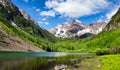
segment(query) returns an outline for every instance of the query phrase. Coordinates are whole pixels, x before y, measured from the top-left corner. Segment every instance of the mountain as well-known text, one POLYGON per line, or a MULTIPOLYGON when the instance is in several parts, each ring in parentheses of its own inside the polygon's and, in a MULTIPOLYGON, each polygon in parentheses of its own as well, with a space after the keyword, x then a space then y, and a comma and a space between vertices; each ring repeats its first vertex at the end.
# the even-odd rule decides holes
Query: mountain
POLYGON ((74 20, 72 21, 74 22, 66 22, 60 25, 56 26, 56 27, 49 30, 49 32, 50 32, 56 36, 57 37, 66 38, 77 37, 81 37, 79 38, 83 37, 86 37, 90 35, 94 35, 97 34, 102 31, 104 27, 105 27, 107 23, 103 22, 99 22, 95 24, 90 24, 89 26, 85 25, 80 21, 76 19, 74 20))
POLYGON ((112 17, 110 21, 103 30, 102 32, 95 36, 88 39, 84 40, 84 42, 79 43, 82 44, 78 46, 82 46, 81 49, 86 49, 86 51, 94 51, 101 50, 101 52, 105 52, 105 51, 110 49, 111 51, 110 47, 111 48, 115 50, 118 50, 114 48, 116 47, 120 48, 120 8, 119 8, 116 14, 112 17))
POLYGON ((115 29, 119 27, 120 27, 120 7, 118 11, 113 17, 112 17, 110 22, 109 23, 105 28, 104 30, 107 31, 111 31, 109 30, 115 29))
MULTIPOLYGON (((37 50, 41 51, 40 48, 48 51, 51 51, 50 46, 51 46, 53 42, 54 43, 56 42, 57 38, 46 30, 41 28, 42 27, 39 27, 37 23, 23 10, 19 9, 13 4, 12 5, 11 0, 0 0, 0 25, 1 29, 0 34, 1 38, 0 43, 0 48, 6 49, 9 51, 14 51, 12 50, 16 51, 20 50, 27 51, 39 51, 37 50), (8 45, 8 47, 3 46, 3 44, 6 45, 8 45), (31 46, 33 49, 30 49, 31 46), (34 49, 35 47, 37 49, 34 49), (29 50, 26 50, 27 49, 29 50)), ((3 49, 0 49, 1 50, 3 49)))
MULTIPOLYGON (((66 38, 68 39, 64 39, 60 42, 57 42, 57 46, 59 49, 59 51, 64 51, 62 50, 66 51, 70 51, 81 52, 95 52, 105 54, 109 53, 107 52, 112 50, 114 52, 120 48, 120 25, 119 27, 120 23, 120 8, 117 13, 111 18, 110 22, 108 22, 108 23, 105 27, 99 34, 85 38, 81 39, 75 38, 70 39, 66 38)), ((90 25, 93 26, 93 25, 94 24, 90 25)), ((96 25, 98 25, 97 23, 96 25)), ((87 35, 86 33, 85 35, 87 35)))

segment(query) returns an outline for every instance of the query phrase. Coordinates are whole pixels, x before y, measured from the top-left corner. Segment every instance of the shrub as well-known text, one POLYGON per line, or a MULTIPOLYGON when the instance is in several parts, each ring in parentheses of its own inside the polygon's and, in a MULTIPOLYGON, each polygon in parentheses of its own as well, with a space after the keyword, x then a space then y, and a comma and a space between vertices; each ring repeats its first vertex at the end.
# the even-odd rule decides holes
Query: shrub
POLYGON ((120 47, 116 46, 109 49, 109 54, 116 54, 120 53, 120 47))
POLYGON ((95 51, 96 55, 104 55, 108 54, 108 50, 99 49, 98 51, 97 49, 96 53, 95 51))

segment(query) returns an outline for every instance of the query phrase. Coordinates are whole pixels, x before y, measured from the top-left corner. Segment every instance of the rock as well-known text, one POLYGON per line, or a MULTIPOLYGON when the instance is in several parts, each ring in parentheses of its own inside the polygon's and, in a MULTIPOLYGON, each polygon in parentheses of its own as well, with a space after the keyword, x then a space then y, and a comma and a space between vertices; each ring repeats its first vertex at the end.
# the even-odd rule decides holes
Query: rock
POLYGON ((53 68, 56 70, 65 70, 67 67, 68 66, 63 64, 61 65, 57 65, 53 68))
POLYGON ((23 16, 26 20, 30 20, 31 18, 23 9, 19 9, 19 10, 23 16))

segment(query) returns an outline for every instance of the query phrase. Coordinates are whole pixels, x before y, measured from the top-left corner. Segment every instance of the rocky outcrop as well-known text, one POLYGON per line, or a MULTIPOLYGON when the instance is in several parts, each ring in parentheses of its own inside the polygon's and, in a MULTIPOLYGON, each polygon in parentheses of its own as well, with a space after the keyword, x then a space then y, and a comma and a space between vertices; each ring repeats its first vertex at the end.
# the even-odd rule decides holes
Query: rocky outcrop
POLYGON ((13 3, 12 5, 11 0, 0 0, 0 3, 4 6, 11 6, 9 7, 13 8, 13 3))
POLYGON ((56 26, 56 27, 49 30, 49 32, 50 32, 56 36, 57 37, 65 38, 76 37, 85 37, 93 34, 97 34, 102 31, 104 27, 105 27, 107 23, 103 22, 99 22, 95 24, 91 24, 87 26, 88 25, 85 25, 80 21, 76 19, 74 20, 72 21, 74 22, 66 22, 61 25, 56 26))
POLYGON ((20 12, 25 19, 29 21, 30 20, 37 25, 38 25, 37 21, 36 23, 35 20, 32 19, 23 9, 19 9, 20 12))
POLYGON ((31 18, 23 9, 19 9, 19 10, 23 16, 26 20, 30 20, 31 18))
POLYGON ((62 64, 60 65, 56 65, 54 68, 54 70, 67 70, 65 69, 69 66, 62 64))

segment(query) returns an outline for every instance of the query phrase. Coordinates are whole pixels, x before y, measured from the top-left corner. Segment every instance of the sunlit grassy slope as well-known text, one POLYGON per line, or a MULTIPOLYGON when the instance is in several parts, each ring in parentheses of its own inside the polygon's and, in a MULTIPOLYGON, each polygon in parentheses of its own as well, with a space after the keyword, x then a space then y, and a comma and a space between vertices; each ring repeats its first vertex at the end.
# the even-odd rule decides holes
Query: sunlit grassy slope
POLYGON ((95 70, 120 70, 120 65, 119 67, 120 63, 120 60, 119 62, 120 58, 120 54, 116 54, 118 55, 106 55, 98 57, 95 61, 99 63, 100 65, 95 67, 95 70))
MULTIPOLYGON (((120 58, 120 54, 115 54, 117 55, 114 54, 109 55, 99 56, 95 57, 86 59, 81 62, 75 65, 79 67, 77 70, 81 69, 82 70, 120 70, 120 65, 119 67, 120 63, 120 60, 119 62, 120 58)), ((75 68, 75 70, 76 70, 76 69, 75 68)))

